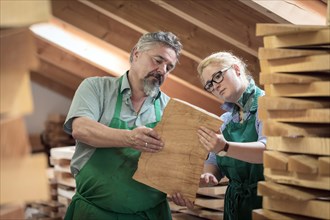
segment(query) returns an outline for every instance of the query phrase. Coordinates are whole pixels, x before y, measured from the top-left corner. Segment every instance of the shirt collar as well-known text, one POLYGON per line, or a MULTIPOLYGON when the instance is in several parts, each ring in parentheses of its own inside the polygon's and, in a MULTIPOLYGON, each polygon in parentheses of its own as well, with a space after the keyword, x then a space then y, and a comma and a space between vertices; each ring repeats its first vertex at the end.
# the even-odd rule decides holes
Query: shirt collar
MULTIPOLYGON (((256 87, 255 83, 253 79, 250 79, 249 84, 245 91, 244 92, 238 100, 238 102, 243 108, 243 112, 255 112, 257 109, 257 102, 255 98, 256 87)), ((225 102, 222 107, 223 110, 228 112, 232 112, 234 114, 238 112, 239 110, 239 106, 234 103, 226 102, 225 102)))

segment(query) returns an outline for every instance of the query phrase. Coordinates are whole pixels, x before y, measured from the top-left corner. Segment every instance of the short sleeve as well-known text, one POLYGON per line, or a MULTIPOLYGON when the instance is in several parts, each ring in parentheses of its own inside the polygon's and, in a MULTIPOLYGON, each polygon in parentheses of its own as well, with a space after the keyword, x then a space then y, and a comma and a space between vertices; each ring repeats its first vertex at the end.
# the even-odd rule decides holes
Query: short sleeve
POLYGON ((77 90, 72 101, 71 105, 64 124, 64 131, 70 134, 72 133, 72 122, 74 118, 79 117, 87 117, 91 119, 96 121, 100 118, 100 114, 102 106, 102 102, 100 100, 101 95, 100 88, 95 85, 96 78, 92 77, 93 78, 88 78, 82 81, 77 90))

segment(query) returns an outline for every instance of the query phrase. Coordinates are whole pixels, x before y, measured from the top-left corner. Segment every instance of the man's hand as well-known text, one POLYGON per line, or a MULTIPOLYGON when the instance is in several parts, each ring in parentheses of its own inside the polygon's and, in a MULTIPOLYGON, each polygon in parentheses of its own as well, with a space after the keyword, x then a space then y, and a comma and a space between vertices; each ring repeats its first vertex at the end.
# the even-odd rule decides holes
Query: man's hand
POLYGON ((158 152, 163 149, 164 145, 158 133, 154 130, 150 128, 144 127, 146 126, 141 126, 131 130, 129 141, 131 147, 137 150, 148 152, 158 152))

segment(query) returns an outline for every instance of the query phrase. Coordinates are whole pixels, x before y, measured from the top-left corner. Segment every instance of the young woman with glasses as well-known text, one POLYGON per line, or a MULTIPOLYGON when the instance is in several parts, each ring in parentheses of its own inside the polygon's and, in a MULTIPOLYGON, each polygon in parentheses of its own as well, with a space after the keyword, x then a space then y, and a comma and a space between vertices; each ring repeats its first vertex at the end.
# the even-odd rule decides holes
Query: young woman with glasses
MULTIPOLYGON (((201 176, 201 184, 216 185, 224 175, 229 179, 229 184, 225 195, 224 220, 241 219, 247 220, 252 219, 252 210, 257 209, 262 207, 262 198, 257 195, 257 181, 264 180, 263 171, 263 154, 266 144, 266 138, 262 133, 262 124, 258 117, 258 97, 264 95, 264 91, 257 87, 245 64, 242 60, 230 53, 226 52, 219 52, 206 57, 199 65, 197 70, 205 90, 211 93, 218 98, 224 101, 222 108, 225 112, 221 117, 223 122, 218 133, 203 127, 199 129, 198 134, 200 141, 205 148, 210 152, 209 157, 205 163, 204 172, 201 176)), ((172 197, 175 203, 189 207, 194 206, 191 202, 181 197, 182 195, 178 194, 172 197)))

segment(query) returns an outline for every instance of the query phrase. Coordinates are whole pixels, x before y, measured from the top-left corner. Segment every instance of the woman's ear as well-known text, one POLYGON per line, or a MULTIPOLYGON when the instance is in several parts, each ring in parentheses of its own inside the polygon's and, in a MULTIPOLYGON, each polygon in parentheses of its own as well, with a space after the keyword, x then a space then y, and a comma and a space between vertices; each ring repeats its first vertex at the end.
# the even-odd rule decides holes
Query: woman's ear
POLYGON ((237 64, 233 64, 232 66, 235 71, 237 76, 240 76, 241 74, 241 72, 240 68, 237 64))

